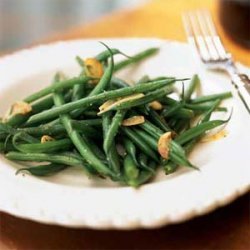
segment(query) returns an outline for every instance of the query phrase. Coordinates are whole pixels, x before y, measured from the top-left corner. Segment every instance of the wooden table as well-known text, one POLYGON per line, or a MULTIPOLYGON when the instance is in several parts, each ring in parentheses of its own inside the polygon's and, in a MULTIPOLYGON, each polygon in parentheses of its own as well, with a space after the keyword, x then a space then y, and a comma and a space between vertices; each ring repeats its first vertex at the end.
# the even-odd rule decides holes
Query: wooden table
MULTIPOLYGON (((168 226, 160 229, 154 230, 118 231, 99 231, 84 229, 79 229, 75 230, 54 226, 45 225, 21 219, 2 213, 0 215, 0 250, 15 249, 19 250, 40 249, 157 249, 240 249, 245 250, 250 249, 250 234, 249 193, 231 204, 212 213, 181 224, 168 226)), ((218 5, 217 1, 209 0, 177 0, 173 1, 167 0, 156 0, 134 9, 114 13, 84 27, 79 27, 49 39, 46 42, 57 40, 61 40, 92 37, 157 37, 184 41, 185 37, 180 16, 184 10, 200 8, 208 8, 212 13, 226 46, 236 59, 243 63, 250 65, 250 52, 231 41, 224 32, 221 27, 218 20, 218 5)))

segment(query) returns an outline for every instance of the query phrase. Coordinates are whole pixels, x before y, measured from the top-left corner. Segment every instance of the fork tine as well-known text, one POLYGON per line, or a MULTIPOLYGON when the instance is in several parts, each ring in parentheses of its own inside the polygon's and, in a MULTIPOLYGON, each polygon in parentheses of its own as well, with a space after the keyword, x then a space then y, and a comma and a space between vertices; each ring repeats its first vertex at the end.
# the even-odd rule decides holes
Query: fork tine
POLYGON ((187 13, 184 13, 182 16, 182 18, 184 26, 185 31, 187 36, 188 42, 190 44, 194 47, 196 48, 196 43, 194 38, 194 34, 192 29, 190 21, 188 16, 187 13))
POLYGON ((201 32, 199 26, 197 25, 197 21, 195 15, 194 15, 190 12, 185 15, 186 17, 185 25, 188 26, 189 24, 189 30, 187 31, 191 31, 191 37, 195 42, 196 47, 199 53, 202 60, 206 62, 207 61, 210 59, 210 56, 208 51, 204 40, 202 36, 201 37, 201 32))
POLYGON ((214 45, 221 59, 228 59, 229 57, 228 53, 227 53, 219 36, 217 32, 213 21, 211 15, 209 11, 205 10, 203 10, 203 15, 207 26, 210 34, 212 38, 214 45))
POLYGON ((206 44, 210 55, 212 60, 218 60, 220 56, 219 55, 214 44, 213 39, 210 33, 209 28, 206 21, 202 11, 196 11, 197 20, 200 27, 201 32, 206 44))

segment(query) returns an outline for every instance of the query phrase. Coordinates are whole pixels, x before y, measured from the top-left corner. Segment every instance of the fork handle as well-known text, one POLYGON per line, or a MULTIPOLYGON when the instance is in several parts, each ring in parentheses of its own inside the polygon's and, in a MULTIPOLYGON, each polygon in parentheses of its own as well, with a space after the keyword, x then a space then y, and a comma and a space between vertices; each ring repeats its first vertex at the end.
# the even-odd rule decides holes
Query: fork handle
POLYGON ((250 80, 247 75, 243 74, 233 73, 231 76, 232 82, 236 89, 237 93, 238 94, 240 98, 247 110, 250 115, 250 80))

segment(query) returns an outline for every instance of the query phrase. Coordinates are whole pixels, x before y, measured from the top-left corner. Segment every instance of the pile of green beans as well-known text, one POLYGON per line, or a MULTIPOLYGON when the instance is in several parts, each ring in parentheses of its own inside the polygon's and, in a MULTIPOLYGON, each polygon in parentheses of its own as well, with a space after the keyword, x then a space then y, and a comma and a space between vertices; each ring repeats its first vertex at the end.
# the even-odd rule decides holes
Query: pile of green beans
POLYGON ((116 72, 125 68, 141 62, 145 59, 156 54, 160 50, 156 48, 150 48, 132 56, 127 56, 117 48, 110 48, 102 43, 105 47, 104 51, 93 57, 95 62, 99 63, 103 69, 103 74, 99 78, 87 75, 85 69, 85 62, 79 55, 75 58, 82 68, 79 75, 68 79, 57 73, 54 78, 51 85, 32 94, 22 100, 32 108, 30 112, 13 114, 0 122, 0 151, 7 159, 20 162, 33 162, 31 167, 21 167, 17 170, 17 174, 25 171, 33 175, 41 177, 53 175, 73 166, 79 166, 91 178, 108 178, 123 185, 137 187, 153 179, 158 169, 162 169, 168 175, 178 170, 178 166, 188 167, 192 169, 199 169, 188 160, 188 155, 197 143, 206 132, 228 122, 228 120, 211 120, 212 112, 227 112, 226 108, 219 106, 224 99, 232 97, 230 92, 204 96, 196 96, 196 90, 200 85, 200 78, 196 74, 190 79, 177 79, 173 77, 161 76, 154 78, 144 75, 133 85, 129 85, 126 81, 115 76, 116 72), (168 157, 163 157, 159 150, 159 140, 167 133, 171 133, 172 137, 167 145, 168 157), (171 97, 177 83, 184 82, 183 93, 177 98, 171 97), (135 116, 143 117, 142 122, 126 125, 122 121, 135 116), (112 107, 100 112, 99 107, 105 103, 112 103, 112 107), (114 57, 119 54, 126 56, 124 60, 116 62, 114 57), (139 93, 139 98, 128 98, 139 93), (153 102, 157 102, 158 108, 154 108, 153 102))

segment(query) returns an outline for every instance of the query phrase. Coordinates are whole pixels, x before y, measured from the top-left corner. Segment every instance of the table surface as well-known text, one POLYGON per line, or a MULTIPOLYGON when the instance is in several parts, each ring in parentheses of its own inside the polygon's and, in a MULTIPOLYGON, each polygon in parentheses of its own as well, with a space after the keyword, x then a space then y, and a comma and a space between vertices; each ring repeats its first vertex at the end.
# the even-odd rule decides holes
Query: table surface
MULTIPOLYGON (((84 229, 71 229, 55 226, 45 225, 14 217, 4 213, 0 213, 0 250, 14 249, 18 250, 39 249, 157 249, 241 249, 243 250, 250 249, 250 235, 249 194, 247 194, 227 206, 219 209, 209 214, 181 224, 167 226, 160 229, 152 230, 118 231, 103 231, 84 229)), ((180 16, 183 11, 200 8, 206 8, 211 11, 221 36, 227 48, 233 55, 235 59, 247 65, 250 65, 250 51, 234 43, 225 33, 220 25, 218 17, 218 2, 215 0, 191 0, 187 1, 183 0, 155 0, 135 9, 131 9, 110 14, 95 22, 83 27, 77 27, 63 34, 59 34, 42 42, 49 42, 59 40, 63 40, 96 37, 155 37, 185 41, 185 34, 182 25, 180 16)))

